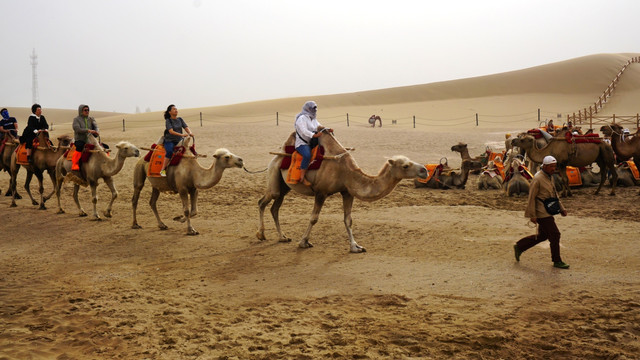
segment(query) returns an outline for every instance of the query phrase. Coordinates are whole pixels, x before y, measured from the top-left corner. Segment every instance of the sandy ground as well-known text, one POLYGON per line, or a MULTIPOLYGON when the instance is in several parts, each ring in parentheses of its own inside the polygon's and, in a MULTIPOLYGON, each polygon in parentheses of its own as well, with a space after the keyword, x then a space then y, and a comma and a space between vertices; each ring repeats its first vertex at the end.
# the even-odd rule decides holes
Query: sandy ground
MULTIPOLYGON (((638 188, 619 188, 617 197, 608 196, 609 187, 596 197, 593 188, 577 189, 574 196, 564 201, 570 216, 556 219, 562 232, 561 251, 571 270, 553 269, 547 243, 526 251, 519 263, 514 260, 512 244, 518 239, 535 231, 523 216, 525 198, 508 198, 500 191, 477 191, 473 175, 465 190, 415 189, 412 180, 403 180, 389 196, 372 204, 356 200, 353 213, 355 239, 368 250, 362 254, 349 254, 339 195, 329 198, 312 233, 313 249, 298 249, 297 242, 306 227, 313 204, 312 198, 290 193, 281 209, 282 228, 295 242, 278 244, 274 224, 267 211, 267 241, 257 241, 258 203, 266 183, 265 173, 249 174, 239 169, 227 170, 218 186, 200 192, 198 216, 192 221, 200 236, 186 236, 186 225, 170 220, 182 211, 178 196, 162 194, 159 201, 161 215, 170 228, 161 232, 148 205, 150 186, 145 186, 138 210, 139 230, 131 229, 132 172, 136 160, 129 159, 115 181, 119 194, 112 218, 98 221, 78 217, 69 183, 64 185, 62 201, 66 213, 57 215, 55 197, 47 202, 47 211, 38 210, 23 198, 14 209, 6 197, 0 198, 0 213, 4 222, 0 258, 0 359, 304 359, 327 358, 539 359, 544 358, 596 359, 635 359, 640 352, 640 251, 637 245, 640 221, 638 188)), ((388 155, 403 154, 418 162, 435 162, 445 155, 452 166, 459 166, 459 156, 448 149, 460 141, 468 143, 473 156, 504 141, 504 131, 474 127, 428 132, 405 127, 370 128, 363 124, 330 124, 343 145, 357 148, 353 155, 364 172, 375 175, 388 155)), ((243 157, 248 170, 263 170, 292 128, 261 123, 240 125, 229 123, 203 127, 193 124, 199 151, 208 154, 222 146, 243 157)), ((161 134, 161 125, 121 131, 105 129, 102 139, 112 145, 123 138, 139 146, 149 146, 161 134)), ((101 184, 98 207, 102 212, 111 193, 101 184)), ((82 189, 79 196, 85 210, 92 210, 88 189, 82 189)), ((1 173, 0 187, 6 191, 7 173, 1 173)), ((204 167, 212 163, 209 158, 199 160, 204 167)))

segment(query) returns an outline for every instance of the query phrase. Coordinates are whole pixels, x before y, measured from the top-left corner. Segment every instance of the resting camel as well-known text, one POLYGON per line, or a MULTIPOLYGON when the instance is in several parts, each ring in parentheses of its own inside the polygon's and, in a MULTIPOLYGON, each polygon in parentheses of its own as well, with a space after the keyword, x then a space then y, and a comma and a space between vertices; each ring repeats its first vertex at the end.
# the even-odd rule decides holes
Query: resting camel
POLYGON ((509 197, 513 195, 518 197, 522 195, 524 196, 528 195, 530 186, 530 181, 522 175, 522 174, 519 170, 523 164, 521 160, 515 157, 511 162, 510 167, 513 171, 510 178, 508 180, 504 185, 506 193, 509 197))
MULTIPOLYGON (((38 205, 30 191, 30 183, 33 175, 35 174, 39 182, 40 203, 39 210, 46 210, 45 202, 54 194, 56 183, 55 172, 55 168, 58 158, 62 156, 71 142, 72 138, 67 135, 63 135, 57 139, 58 143, 58 147, 49 147, 45 132, 41 132, 38 136, 40 145, 33 149, 32 155, 33 163, 29 165, 23 165, 27 172, 27 175, 24 187, 31 199, 33 205, 38 205), (54 187, 49 195, 44 196, 43 175, 45 169, 48 173, 54 187)), ((14 152, 11 158, 11 181, 10 188, 13 193, 11 207, 17 207, 15 200, 18 198, 16 188, 17 177, 20 167, 16 162, 16 153, 14 152)))
MULTIPOLYGON (((10 175, 11 163, 11 154, 15 151, 16 147, 19 143, 19 141, 9 133, 6 133, 3 140, 5 143, 3 148, 0 154, 0 172, 4 170, 10 175)), ((6 191, 5 196, 12 196, 10 182, 9 180, 9 186, 6 191)), ((21 199, 20 195, 16 193, 16 199, 21 199)))
MULTIPOLYGON (((220 180, 225 169, 234 167, 243 168, 243 160, 226 149, 220 148, 213 153, 214 161, 209 168, 204 168, 197 162, 195 154, 187 151, 178 165, 166 167, 166 177, 148 177, 152 187, 152 193, 149 203, 156 218, 160 229, 165 230, 169 228, 161 221, 156 205, 160 192, 178 193, 182 201, 184 215, 175 219, 187 223, 187 235, 196 235, 200 234, 191 225, 190 219, 197 215, 197 198, 199 189, 208 189, 216 185, 220 180)), ((135 166, 133 178, 134 193, 132 198, 133 220, 132 229, 141 229, 136 218, 136 212, 139 196, 145 182, 149 165, 144 159, 140 159, 135 166)), ((187 138, 182 145, 188 149, 189 138, 187 138)))
POLYGON ((482 168, 482 164, 478 161, 470 160, 463 160, 461 164, 460 174, 451 169, 445 169, 441 172, 433 174, 430 180, 426 183, 421 182, 414 178, 414 184, 416 188, 421 188, 423 187, 437 189, 447 189, 454 188, 463 189, 465 188, 469 173, 472 170, 477 170, 482 168))
POLYGON ((499 173, 499 171, 495 165, 494 161, 489 161, 486 170, 479 175, 477 182, 477 186, 479 190, 500 189, 502 188, 503 182, 502 176, 499 173))
POLYGON ((631 170, 626 162, 623 162, 615 166, 618 177, 618 181, 617 185, 626 187, 640 185, 640 181, 636 180, 631 170))
POLYGON ((604 125, 599 130, 611 138, 611 145, 616 155, 616 160, 619 162, 628 160, 632 158, 640 163, 640 136, 634 136, 628 140, 623 140, 623 128, 618 124, 612 124, 608 125, 604 125))
POLYGON ((123 167, 126 157, 139 157, 139 150, 133 145, 125 141, 119 142, 116 146, 117 150, 115 158, 110 158, 94 137, 90 133, 88 136, 88 144, 92 144, 96 145, 95 150, 88 150, 93 152, 88 161, 82 164, 81 169, 82 179, 79 179, 71 173, 72 162, 64 157, 59 158, 56 165, 56 193, 58 205, 58 215, 65 212, 62 208, 60 200, 61 189, 66 175, 74 182, 73 197, 79 211, 79 216, 87 216, 87 213, 82 208, 78 199, 78 192, 81 185, 85 186, 89 185, 91 189, 94 220, 101 220, 97 210, 97 188, 99 180, 103 179, 104 183, 108 186, 111 192, 111 199, 104 213, 106 217, 111 218, 112 205, 117 197, 118 193, 114 185, 112 177, 119 173, 123 167))
POLYGON ((513 145, 518 146, 525 150, 529 158, 536 162, 541 163, 544 157, 548 155, 554 156, 558 163, 558 170, 562 178, 563 188, 563 196, 572 196, 571 191, 568 185, 568 180, 566 172, 566 166, 572 166, 576 167, 589 166, 595 161, 600 169, 601 180, 595 194, 598 194, 606 179, 607 168, 613 175, 612 189, 610 195, 615 195, 615 184, 617 181, 617 175, 615 171, 614 153, 610 145, 604 142, 596 143, 580 143, 572 144, 563 139, 552 139, 543 149, 538 149, 535 145, 535 138, 529 135, 525 135, 513 140, 513 145))
POLYGON ((376 120, 377 121, 381 122, 380 123, 379 127, 382 127, 382 121, 380 116, 376 115, 372 115, 368 120, 368 121, 371 125, 371 127, 375 127, 376 120))
MULTIPOLYGON (((279 210, 284 198, 289 191, 293 190, 301 194, 315 197, 315 201, 309 224, 299 244, 300 248, 309 248, 313 246, 309 241, 312 227, 317 223, 321 209, 327 197, 336 193, 341 193, 343 200, 344 222, 349 240, 351 253, 357 253, 366 252, 365 248, 357 244, 352 233, 352 222, 351 213, 354 197, 364 201, 373 201, 381 199, 390 193, 402 179, 411 179, 417 177, 426 178, 428 173, 424 166, 414 162, 403 156, 394 156, 387 160, 377 175, 373 176, 364 173, 358 166, 352 156, 338 141, 331 132, 323 131, 318 139, 325 150, 325 156, 335 156, 335 159, 325 159, 318 170, 309 170, 305 176, 313 185, 309 187, 302 184, 288 184, 284 181, 288 169, 281 170, 280 165, 283 159, 283 155, 277 155, 270 163, 268 169, 268 182, 264 196, 259 201, 259 228, 256 235, 258 239, 265 240, 264 211, 267 205, 274 200, 271 210, 280 242, 291 242, 289 238, 282 233, 279 220, 279 210)), ((283 145, 282 150, 287 146, 293 146, 295 141, 295 133, 292 133, 283 145)))

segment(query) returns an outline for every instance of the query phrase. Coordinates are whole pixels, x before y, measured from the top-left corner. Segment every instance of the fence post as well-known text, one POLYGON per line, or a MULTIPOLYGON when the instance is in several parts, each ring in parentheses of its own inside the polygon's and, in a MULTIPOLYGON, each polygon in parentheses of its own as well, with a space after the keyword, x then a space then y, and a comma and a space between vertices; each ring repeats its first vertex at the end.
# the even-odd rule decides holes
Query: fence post
POLYGON ((122 131, 125 132, 125 120, 124 117, 122 121, 123 129, 122 131))
POLYGON ((347 127, 349 127, 349 115, 350 114, 346 113, 347 127))
POLYGON ((200 125, 202 128, 202 112, 200 112, 200 125))
POLYGON ((279 112, 276 112, 276 126, 279 126, 279 112))
POLYGON ((640 114, 637 113, 636 118, 636 128, 640 128, 640 114))
POLYGON ((413 117, 413 128, 415 128, 415 114, 413 117))
POLYGON ((537 111, 538 115, 538 124, 540 124, 541 119, 541 115, 540 108, 538 108, 538 113, 537 111))
POLYGON ((479 124, 478 113, 475 114, 476 120, 476 126, 480 125, 479 124))
POLYGON ((592 122, 593 124, 593 113, 592 108, 590 105, 589 112, 589 119, 590 129, 593 129, 592 122))
POLYGON ((54 124, 52 121, 50 129, 52 132, 54 129, 54 124))

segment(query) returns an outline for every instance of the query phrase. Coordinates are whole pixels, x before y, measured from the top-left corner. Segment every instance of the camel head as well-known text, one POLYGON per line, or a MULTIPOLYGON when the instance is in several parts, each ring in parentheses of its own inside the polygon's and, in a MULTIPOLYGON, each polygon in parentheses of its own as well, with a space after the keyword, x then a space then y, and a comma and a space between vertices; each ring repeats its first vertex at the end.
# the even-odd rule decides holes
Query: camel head
POLYGON ((418 177, 424 179, 428 178, 428 172, 424 165, 411 161, 406 156, 396 155, 387 160, 391 168, 391 173, 395 179, 399 179, 414 178, 418 177))
POLYGON ((511 142, 512 146, 516 146, 525 149, 529 149, 533 147, 535 142, 535 138, 533 136, 529 135, 523 135, 513 139, 511 142))
POLYGON ((460 142, 460 143, 451 147, 451 151, 455 151, 461 153, 467 149, 467 144, 460 142))
POLYGON ((121 141, 115 145, 119 152, 119 154, 125 155, 123 156, 127 157, 139 157, 140 153, 139 149, 132 144, 126 141, 121 141))
POLYGON ((60 146, 69 146, 71 143, 73 139, 68 135, 61 135, 61 136, 57 138, 58 142, 60 146))
POLYGON ((621 135, 623 130, 621 126, 617 124, 611 124, 607 125, 603 125, 600 129, 601 132, 607 136, 610 137, 615 133, 616 134, 621 135))
POLYGON ((221 163, 224 168, 230 168, 234 167, 243 168, 243 159, 235 155, 225 148, 221 148, 216 150, 213 156, 216 160, 216 164, 221 163))

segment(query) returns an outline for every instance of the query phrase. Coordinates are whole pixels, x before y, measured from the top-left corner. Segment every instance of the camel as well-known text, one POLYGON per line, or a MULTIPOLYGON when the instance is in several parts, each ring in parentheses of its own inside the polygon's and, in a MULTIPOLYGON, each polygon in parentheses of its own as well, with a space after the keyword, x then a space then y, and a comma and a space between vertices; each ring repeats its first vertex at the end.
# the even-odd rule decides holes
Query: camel
POLYGON ((472 170, 477 170, 482 168, 482 164, 478 161, 470 160, 463 160, 461 166, 460 173, 456 173, 456 171, 452 169, 446 169, 441 172, 435 173, 427 183, 423 183, 414 178, 414 184, 416 188, 422 188, 422 187, 438 189, 440 188, 445 189, 456 188, 461 189, 465 188, 469 173, 472 170))
MULTIPOLYGON (((33 205, 38 205, 38 203, 33 197, 30 191, 30 183, 33 175, 35 174, 39 182, 40 203, 39 210, 46 210, 45 202, 54 194, 56 185, 55 168, 58 158, 62 156, 68 147, 72 140, 71 136, 65 135, 58 137, 58 147, 49 147, 45 132, 41 132, 38 136, 39 141, 41 145, 33 149, 32 155, 33 163, 28 165, 23 165, 27 171, 27 175, 24 187, 31 199, 33 205), (46 169, 51 179, 54 188, 49 195, 44 197, 43 174, 46 169)), ((18 198, 16 188, 17 177, 20 167, 16 162, 16 153, 12 152, 10 169, 11 173, 11 181, 10 188, 13 193, 11 207, 17 207, 15 200, 18 198)))
MULTIPOLYGON (((166 177, 149 177, 148 179, 152 187, 152 193, 149 203, 156 218, 160 229, 165 230, 169 228, 161 221, 156 205, 160 192, 178 193, 182 201, 184 215, 173 219, 187 223, 187 235, 196 235, 200 234, 191 226, 191 218, 197 216, 197 202, 198 190, 211 188, 219 182, 225 169, 243 167, 243 160, 226 149, 220 148, 213 153, 214 161, 208 169, 203 167, 196 161, 196 155, 191 152, 186 152, 178 165, 174 166, 168 166, 166 170, 166 177)), ((144 159, 140 159, 135 166, 133 180, 134 193, 132 198, 133 220, 132 229, 138 229, 142 227, 137 223, 136 212, 139 196, 145 182, 149 165, 144 159)), ((189 137, 184 141, 183 146, 188 149, 189 137)))
MULTIPOLYGON (((11 133, 6 133, 3 141, 5 142, 4 147, 0 153, 0 172, 4 170, 10 175, 11 161, 11 154, 15 151, 16 147, 19 143, 18 139, 12 136, 11 133)), ((11 190, 10 181, 9 182, 9 186, 6 191, 5 196, 12 196, 11 190)), ((16 192, 16 199, 21 199, 22 197, 16 192)))
POLYGON ((511 176, 508 180, 504 185, 505 191, 509 197, 513 195, 518 197, 522 195, 524 196, 528 195, 530 186, 530 181, 522 175, 519 169, 523 164, 521 160, 515 157, 510 165, 513 170, 511 176))
POLYGON ((609 125, 605 125, 600 128, 600 131, 611 138, 611 145, 616 155, 616 160, 619 162, 628 160, 632 158, 640 162, 640 136, 633 136, 631 139, 623 140, 623 128, 618 124, 611 124, 609 125))
POLYGON ((501 189, 503 184, 503 180, 496 167, 494 161, 489 161, 486 169, 478 178, 477 183, 478 190, 501 189))
MULTIPOLYGON (((488 157, 486 152, 479 156, 473 157, 470 156, 467 144, 461 142, 451 147, 451 151, 459 152, 461 157, 462 161, 468 160, 473 161, 477 161, 481 163, 481 167, 484 163, 488 163, 488 157)), ((471 171, 472 174, 478 174, 481 172, 481 168, 478 168, 474 166, 471 171)))
POLYGON ((566 166, 572 166, 576 167, 589 166, 595 161, 600 169, 601 180, 595 194, 598 194, 604 183, 606 178, 607 168, 613 175, 614 179, 610 195, 615 195, 615 184, 617 181, 617 175, 615 171, 614 155, 612 147, 608 144, 604 142, 596 143, 569 143, 563 139, 552 139, 547 146, 540 149, 536 147, 534 137, 527 135, 512 140, 514 146, 518 146, 525 150, 528 157, 536 162, 541 163, 543 158, 548 155, 552 155, 556 158, 563 185, 563 192, 562 196, 572 196, 571 191, 568 185, 568 179, 566 173, 566 166))
POLYGON ((617 185, 627 187, 640 185, 640 181, 636 180, 627 163, 625 162, 616 165, 616 171, 618 176, 618 180, 617 185))
MULTIPOLYGON (((376 201, 388 195, 402 179, 412 179, 416 177, 426 178, 428 173, 424 166, 399 155, 389 158, 376 176, 365 174, 358 166, 352 156, 338 141, 332 133, 324 130, 319 137, 319 144, 325 148, 325 156, 334 156, 334 159, 325 159, 318 170, 309 170, 306 175, 307 179, 313 184, 309 187, 302 184, 287 184, 285 180, 288 169, 281 170, 280 166, 283 159, 283 155, 277 155, 270 163, 268 169, 268 181, 264 196, 259 201, 259 228, 256 235, 259 240, 266 240, 264 222, 264 210, 271 201, 275 200, 270 210, 275 223, 280 243, 292 241, 281 230, 279 219, 279 210, 284 198, 289 191, 293 190, 304 195, 316 197, 309 224, 299 243, 299 248, 309 248, 313 246, 309 241, 312 228, 317 222, 323 205, 327 197, 338 192, 342 195, 343 202, 344 222, 350 244, 350 252, 355 253, 366 252, 365 248, 357 244, 352 233, 352 223, 351 212, 354 198, 366 201, 376 201)), ((287 146, 293 146, 295 141, 295 133, 292 133, 283 145, 282 150, 287 146)))
POLYGON ((379 121, 380 123, 379 127, 382 127, 382 121, 380 116, 373 114, 375 115, 371 115, 371 116, 368 120, 369 124, 371 124, 371 127, 375 127, 376 121, 379 121))
POLYGON ((61 190, 65 177, 70 175, 71 180, 74 181, 73 197, 79 211, 79 216, 87 216, 87 213, 82 208, 78 199, 78 192, 81 185, 85 186, 89 185, 91 189, 93 209, 93 220, 102 220, 98 214, 97 209, 97 190, 98 182, 101 178, 111 191, 111 199, 104 213, 104 217, 111 218, 112 214, 112 206, 118 194, 113 182, 112 177, 119 173, 123 167, 126 158, 131 157, 139 157, 140 152, 135 146, 128 142, 124 141, 119 142, 116 146, 117 150, 115 158, 110 158, 94 137, 90 133, 88 144, 97 144, 96 150, 91 155, 88 161, 81 166, 82 179, 78 179, 76 176, 71 174, 71 170, 72 162, 64 157, 59 158, 56 165, 56 193, 58 205, 58 214, 65 213, 61 205, 60 198, 61 190))

